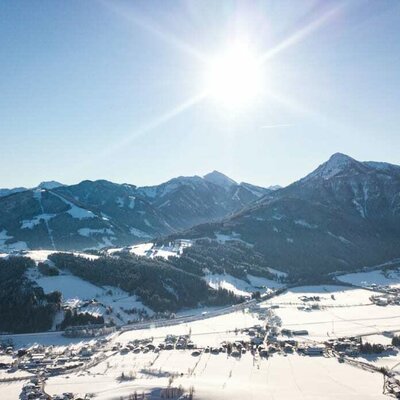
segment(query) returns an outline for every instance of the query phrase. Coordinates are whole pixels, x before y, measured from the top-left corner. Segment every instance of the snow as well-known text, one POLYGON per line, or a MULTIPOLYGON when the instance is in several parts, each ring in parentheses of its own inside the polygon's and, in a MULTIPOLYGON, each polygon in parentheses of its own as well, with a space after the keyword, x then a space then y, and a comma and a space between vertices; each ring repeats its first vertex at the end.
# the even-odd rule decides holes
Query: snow
MULTIPOLYGON (((204 400, 225 399, 240 400, 245 398, 273 400, 299 399, 310 400, 318 399, 337 400, 371 400, 388 399, 382 394, 383 376, 345 363, 339 363, 334 357, 310 357, 293 354, 276 354, 266 359, 255 358, 248 352, 239 358, 229 357, 225 354, 214 355, 206 352, 195 358, 188 350, 164 351, 122 355, 118 352, 105 351, 106 359, 98 364, 84 371, 72 372, 67 376, 48 377, 45 391, 51 394, 73 392, 83 396, 87 393, 94 393, 97 400, 112 400, 138 392, 147 392, 168 386, 170 375, 174 376, 172 386, 195 387, 195 397, 204 400), (131 381, 120 382, 118 378, 123 371, 127 376, 131 371, 135 378, 131 381)), ((372 343, 390 344, 390 338, 381 334, 384 330, 398 330, 400 325, 400 306, 379 307, 370 302, 372 292, 364 289, 337 285, 318 285, 291 288, 282 294, 260 304, 261 309, 274 307, 273 312, 282 320, 282 328, 309 330, 309 335, 295 338, 304 342, 314 341, 319 342, 338 337, 364 335, 363 340, 372 343), (311 304, 318 304, 320 308, 311 311, 311 304)), ((153 338, 155 344, 162 342, 167 335, 188 335, 199 347, 218 346, 224 341, 242 340, 249 337, 240 330, 262 323, 258 314, 247 309, 235 311, 229 307, 228 313, 189 322, 177 322, 173 325, 119 332, 110 336, 112 344, 118 342, 124 345, 135 339, 153 338)), ((99 302, 117 307, 129 308, 133 299, 126 293, 117 288, 100 288, 83 281, 76 283, 69 280, 68 275, 64 275, 61 290, 74 296, 73 289, 78 285, 85 295, 92 296, 97 289, 99 302), (113 291, 112 295, 105 294, 109 289, 113 291)), ((78 347, 90 340, 64 338, 57 331, 41 334, 12 335, 16 345, 40 343, 64 346, 73 343, 78 347)), ((251 289, 270 284, 267 279, 248 275, 249 282, 224 274, 207 276, 216 284, 230 285, 238 291, 249 293, 251 289)), ((365 361, 380 366, 387 366, 400 373, 400 353, 385 354, 378 356, 359 355, 356 360, 365 361)), ((357 283, 363 280, 384 284, 384 280, 399 279, 399 272, 384 277, 379 270, 364 273, 344 275, 345 279, 357 283)), ((18 394, 17 383, 7 384, 0 383, 1 398, 14 398, 18 394)), ((94 314, 103 312, 102 306, 92 304, 82 308, 94 314)), ((152 242, 133 247, 144 253, 152 250, 152 242)), ((212 310, 204 308, 195 310, 187 310, 181 314, 200 313, 212 310)))
POLYGON ((63 336, 61 331, 50 331, 49 332, 45 332, 22 334, 2 335, 2 339, 6 340, 11 339, 13 343, 16 348, 24 348, 36 345, 38 344, 48 346, 67 346, 73 344, 86 344, 91 342, 91 339, 73 338, 63 336))
POLYGON ((63 183, 58 182, 53 180, 54 181, 47 181, 41 182, 38 186, 38 188, 51 190, 65 185, 61 184, 63 183))
POLYGON ((339 236, 332 233, 333 232, 327 231, 328 235, 330 235, 330 236, 335 238, 346 244, 352 244, 352 242, 342 236, 339 235, 339 236))
POLYGON ((133 227, 130 228, 130 233, 137 237, 142 238, 150 238, 151 236, 145 232, 133 227))
POLYGON ((70 209, 66 212, 69 214, 74 218, 78 219, 82 219, 95 218, 96 216, 93 212, 77 206, 73 203, 67 200, 63 197, 53 192, 51 193, 60 199, 65 203, 70 206, 70 209))
POLYGON ((313 229, 317 228, 317 225, 311 224, 304 220, 296 220, 293 222, 297 225, 298 225, 308 228, 313 229))
POLYGON ((327 162, 321 165, 313 172, 303 179, 307 179, 316 177, 320 177, 326 180, 330 179, 335 176, 339 175, 341 173, 349 166, 353 163, 358 162, 348 156, 344 154, 338 153, 334 153, 331 157, 327 162))
POLYGON ((152 258, 157 257, 161 257, 167 259, 170 257, 177 257, 182 253, 183 249, 192 245, 192 240, 179 239, 174 241, 167 244, 160 245, 156 245, 152 242, 135 245, 130 248, 130 251, 135 254, 140 256, 144 256, 152 258))
POLYGON ((215 289, 222 288, 226 289, 231 291, 237 295, 247 297, 251 297, 251 294, 261 289, 261 291, 267 289, 283 287, 281 286, 283 285, 273 281, 265 278, 248 275, 249 283, 244 280, 240 279, 228 274, 207 274, 204 279, 205 279, 209 286, 215 289))
MULTIPOLYGON (((43 215, 45 214, 44 209, 42 202, 42 193, 46 190, 38 188, 34 190, 33 195, 33 196, 37 201, 41 210, 41 214, 43 215)), ((55 244, 54 239, 52 233, 52 231, 49 226, 48 219, 44 218, 43 220, 53 249, 55 249, 55 244)))
POLYGON ((368 343, 387 345, 391 345, 392 338, 390 337, 379 334, 373 334, 375 335, 371 335, 364 337, 364 342, 370 342, 368 343))
POLYGON ((135 254, 139 256, 148 256, 149 251, 150 252, 154 245, 153 243, 149 242, 150 243, 145 243, 137 245, 131 247, 130 251, 135 254))
POLYGON ((223 244, 228 241, 239 241, 249 246, 253 246, 253 245, 242 240, 240 234, 239 234, 235 232, 231 232, 231 235, 219 233, 215 233, 216 239, 218 242, 223 244))
POLYGON ((101 295, 104 290, 76 276, 62 274, 64 275, 52 276, 46 276, 36 279, 37 284, 42 287, 46 294, 57 290, 61 292, 64 300, 79 298, 89 300, 96 297, 96 296, 101 295))
POLYGON ((94 260, 99 258, 99 256, 97 255, 90 254, 78 252, 73 252, 72 254, 76 256, 82 257, 87 259, 90 260, 94 260))
POLYGON ((361 204, 355 199, 353 199, 352 202, 355 206, 355 207, 362 217, 362 218, 366 218, 365 211, 361 204))
MULTIPOLYGON (((248 352, 239 358, 229 357, 225 354, 214 355, 206 352, 195 358, 188 350, 174 350, 157 353, 149 352, 136 354, 132 352, 124 355, 107 351, 105 360, 85 371, 73 372, 66 376, 49 377, 46 383, 46 392, 51 394, 73 392, 83 396, 87 393, 93 393, 98 400, 112 400, 138 392, 150 392, 156 388, 164 388, 168 386, 170 376, 174 376, 172 386, 182 386, 187 389, 192 385, 195 389, 195 398, 210 400, 251 398, 257 400, 316 399, 339 400, 382 400, 388 398, 382 394, 383 376, 378 373, 372 373, 345 363, 341 364, 334 357, 307 357, 294 354, 276 354, 266 359, 255 358, 248 352), (117 380, 121 373, 134 375, 135 379, 123 382, 117 380)), ((273 311, 282 319, 282 327, 308 329, 311 335, 298 339, 321 341, 341 335, 369 334, 363 340, 375 343, 388 343, 389 339, 381 335, 378 331, 400 326, 400 306, 378 307, 371 304, 369 298, 371 292, 363 289, 334 285, 294 287, 281 295, 262 303, 262 307, 280 306, 273 311), (321 310, 301 311, 296 307, 304 303, 301 296, 320 296, 321 310)), ((192 340, 200 347, 220 345, 224 341, 234 341, 249 337, 239 330, 261 323, 258 316, 247 309, 186 323, 123 332, 111 336, 111 343, 119 342, 123 345, 135 339, 153 338, 155 344, 160 343, 168 334, 177 335, 190 334, 192 340)), ((17 344, 36 341, 64 346, 69 343, 81 344, 79 339, 63 338, 58 332, 44 334, 14 335, 17 344)), ((399 361, 398 355, 385 355, 373 361, 365 360, 381 366, 396 367, 399 361)), ((252 285, 259 284, 263 278, 249 277, 252 285)), ((3 389, 0 383, 0 393, 9 393, 3 389)))
POLYGON ((30 220, 23 220, 21 223, 21 229, 32 229, 43 221, 48 221, 56 216, 55 214, 41 214, 36 216, 30 220))
POLYGON ((78 277, 65 272, 57 276, 43 276, 36 270, 30 270, 28 273, 29 278, 35 281, 43 289, 45 293, 50 293, 54 291, 61 291, 63 299, 63 304, 74 308, 78 307, 80 312, 87 312, 93 315, 102 315, 107 319, 113 319, 116 324, 120 325, 129 321, 137 319, 137 314, 128 314, 121 309, 129 310, 133 308, 146 310, 149 315, 153 314, 152 310, 147 307, 134 295, 131 296, 126 292, 118 288, 109 286, 101 287, 93 284, 78 277), (93 299, 97 302, 87 305, 82 304, 93 299), (112 307, 113 311, 109 314, 106 313, 108 307, 112 307))
POLYGON ((400 287, 400 271, 396 270, 388 270, 386 273, 382 270, 374 270, 376 271, 361 272, 343 275, 337 277, 337 279, 343 282, 352 284, 352 285, 365 287, 370 286, 373 284, 387 286, 400 287))
POLYGON ((7 231, 4 229, 0 231, 0 250, 7 252, 19 251, 26 250, 28 247, 26 243, 22 241, 19 241, 11 243, 5 243, 9 240, 14 238, 13 237, 8 235, 7 231))
POLYGON ((78 233, 82 236, 89 237, 94 234, 105 234, 114 235, 114 233, 111 229, 107 228, 101 229, 83 228, 78 229, 78 233))
POLYGON ((48 260, 48 258, 50 255, 55 253, 55 251, 45 250, 31 250, 33 251, 28 251, 24 253, 24 256, 28 257, 35 261, 36 263, 40 262, 44 262, 48 260))
POLYGON ((282 327, 290 329, 307 329, 310 334, 302 339, 322 341, 343 336, 351 336, 373 334, 378 334, 386 330, 394 330, 399 329, 400 319, 400 306, 379 307, 370 301, 371 292, 363 289, 357 289, 341 286, 329 285, 331 286, 309 286, 293 288, 282 295, 265 302, 263 306, 268 307, 272 305, 280 306, 273 311, 282 319, 282 327), (301 296, 320 296, 320 301, 302 302, 301 296), (315 303, 320 306, 320 310, 302 310, 297 307, 308 307, 315 303))
POLYGON ((219 186, 224 187, 229 187, 237 185, 237 182, 225 175, 215 170, 212 172, 207 174, 202 178, 207 181, 219 186))
MULTIPOLYGON (((184 322, 169 326, 154 327, 146 329, 127 331, 120 334, 117 340, 121 343, 127 343, 132 340, 152 337, 158 342, 162 342, 167 335, 182 335, 191 334, 197 345, 202 346, 213 346, 218 345, 225 340, 233 340, 245 337, 234 330, 253 326, 259 323, 258 315, 252 313, 246 309, 243 311, 236 311, 222 315, 215 316, 191 322, 184 322)), ((200 308, 196 313, 200 313, 204 310, 200 308)))
POLYGON ((151 186, 147 187, 142 187, 137 190, 143 195, 150 198, 155 198, 157 195, 157 190, 158 186, 151 186))
POLYGON ((136 197, 134 196, 129 196, 129 203, 128 207, 131 209, 134 209, 135 205, 135 203, 136 197))
MULTIPOLYGON (((52 250, 30 250, 24 252, 23 255, 30 258, 36 262, 36 263, 40 262, 44 262, 47 261, 49 255, 56 253, 58 253, 58 251, 52 250)), ((78 252, 61 252, 64 253, 71 254, 92 260, 99 258, 99 256, 95 255, 78 252)))
POLYGON ((154 389, 167 387, 170 375, 174 375, 173 386, 181 385, 187 389, 192 385, 195 389, 195 398, 207 400, 216 400, 225 399, 238 400, 250 398, 256 400, 318 399, 335 400, 373 400, 388 399, 381 393, 383 378, 379 373, 372 373, 344 364, 339 364, 336 359, 320 357, 302 357, 297 355, 275 356, 267 360, 256 360, 248 353, 237 359, 223 355, 202 354, 199 358, 191 356, 191 351, 181 351, 140 354, 129 353, 125 355, 118 354, 112 355, 106 360, 92 368, 86 373, 73 373, 68 376, 50 377, 46 384, 46 391, 51 394, 70 392, 82 394, 93 392, 98 400, 110 400, 128 396, 134 392, 150 391, 154 389), (127 376, 130 372, 135 376, 134 380, 121 383, 117 379, 123 371, 127 376))
POLYGON ((144 218, 144 222, 148 227, 152 227, 151 223, 149 222, 147 218, 144 218))
MULTIPOLYGON (((245 182, 241 182, 240 185, 257 197, 261 197, 266 194, 266 190, 264 188, 249 184, 245 182)), ((274 190, 276 189, 272 189, 270 190, 274 190)), ((268 189, 270 189, 269 187, 268 189)))
POLYGON ((4 382, 0 383, 0 391, 1 399, 4 400, 12 400, 19 399, 19 396, 21 392, 23 385, 27 382, 25 381, 16 381, 14 382, 4 382))
POLYGON ((400 166, 398 165, 382 162, 366 161, 368 162, 363 162, 363 164, 369 166, 369 167, 381 172, 390 172, 395 170, 396 171, 400 173, 400 166))
POLYGON ((272 273, 276 275, 281 278, 285 278, 289 275, 288 274, 279 270, 272 268, 268 267, 267 269, 272 273))
POLYGON ((81 208, 70 203, 71 207, 67 212, 69 214, 74 218, 78 219, 95 218, 95 216, 91 211, 81 208))

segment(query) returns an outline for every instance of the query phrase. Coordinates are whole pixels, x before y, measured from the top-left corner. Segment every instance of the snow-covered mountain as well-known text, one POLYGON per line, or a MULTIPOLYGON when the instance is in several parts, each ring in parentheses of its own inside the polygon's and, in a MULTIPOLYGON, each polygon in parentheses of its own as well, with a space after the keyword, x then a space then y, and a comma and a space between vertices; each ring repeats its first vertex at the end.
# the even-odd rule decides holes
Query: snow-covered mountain
MULTIPOLYGON (((29 190, 28 188, 22 187, 18 187, 14 188, 1 188, 0 191, 0 198, 11 194, 29 190)), ((63 185, 62 183, 55 181, 45 181, 40 183, 37 187, 33 188, 33 189, 37 188, 44 189, 54 189, 63 185)))
POLYGON ((214 171, 210 173, 205 175, 204 178, 207 181, 226 188, 229 188, 237 185, 237 182, 223 174, 218 171, 214 170, 214 171))
POLYGON ((312 274, 318 271, 344 270, 367 265, 372 265, 395 258, 400 257, 400 166, 374 162, 360 162, 346 155, 337 153, 307 176, 287 187, 271 192, 256 203, 246 207, 242 211, 218 224, 206 225, 194 228, 187 236, 212 235, 217 233, 238 238, 255 245, 257 249, 264 253, 271 266, 280 269, 312 274))
POLYGON ((41 183, 36 189, 26 189, 0 198, 0 250, 9 251, 27 248, 34 249, 72 249, 95 248, 107 246, 121 246, 173 233, 200 223, 215 221, 241 209, 246 205, 261 198, 268 190, 247 184, 239 184, 220 173, 214 172, 206 176, 219 177, 213 183, 208 179, 197 176, 175 178, 160 185, 149 187, 138 187, 128 184, 117 184, 103 180, 93 181, 84 181, 76 185, 63 185, 53 181, 41 183))
POLYGON ((48 190, 54 189, 58 187, 65 186, 61 183, 53 180, 51 181, 47 181, 41 182, 38 186, 38 188, 43 189, 50 189, 48 190))

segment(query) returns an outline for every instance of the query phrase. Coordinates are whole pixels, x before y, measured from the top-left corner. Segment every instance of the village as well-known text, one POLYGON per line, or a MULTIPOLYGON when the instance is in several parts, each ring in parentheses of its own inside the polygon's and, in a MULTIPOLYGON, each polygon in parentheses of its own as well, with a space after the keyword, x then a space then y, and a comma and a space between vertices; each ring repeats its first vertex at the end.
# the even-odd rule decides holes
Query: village
MULTIPOLYGON (((390 309, 397 310, 399 290, 396 286, 372 284, 368 287, 329 285, 322 286, 265 288, 260 295, 233 306, 193 310, 179 314, 162 314, 142 315, 134 321, 119 325, 106 323, 71 326, 62 331, 28 335, 2 335, 0 354, 0 388, 9 387, 9 399, 31 400, 40 399, 70 400, 95 398, 104 399, 192 399, 203 393, 207 397, 216 390, 224 397, 228 391, 233 395, 242 387, 235 387, 231 378, 234 370, 240 371, 244 378, 252 370, 250 377, 263 385, 263 371, 273 367, 280 375, 293 365, 299 366, 292 370, 293 378, 302 371, 303 363, 312 369, 319 365, 330 370, 333 376, 339 374, 342 380, 357 374, 372 373, 371 386, 384 388, 383 395, 400 398, 400 386, 397 368, 400 363, 398 330, 399 316, 390 309), (200 379, 212 372, 233 386, 218 388, 217 381, 200 379), (342 370, 346 371, 346 377, 342 377, 342 370)), ((96 300, 87 299, 79 303, 84 310, 96 300)), ((76 302, 65 302, 64 307, 73 311, 76 302)), ((365 397, 372 389, 357 387, 365 397)), ((303 376, 305 390, 312 390, 303 376)), ((276 384, 283 378, 275 377, 276 384)))
MULTIPOLYGON (((355 368, 380 374, 384 377, 386 393, 400 398, 400 386, 395 373, 380 367, 359 360, 365 351, 375 352, 381 355, 398 354, 398 349, 390 344, 377 346, 372 349, 366 345, 368 339, 361 336, 346 336, 319 341, 313 340, 306 328, 290 329, 282 326, 282 319, 276 314, 281 308, 275 304, 251 302, 244 308, 238 308, 230 313, 222 312, 220 316, 201 314, 194 321, 166 320, 151 328, 145 324, 134 324, 127 329, 118 331, 114 326, 109 332, 106 327, 77 327, 64 332, 64 338, 80 339, 79 343, 61 346, 53 345, 35 345, 28 347, 16 347, 11 341, 3 343, 0 353, 0 369, 5 372, 0 375, 0 385, 15 381, 23 383, 19 390, 20 400, 51 399, 56 400, 87 399, 92 396, 91 391, 77 393, 73 390, 54 393, 51 383, 54 379, 58 380, 87 374, 103 365, 111 365, 111 360, 117 358, 120 368, 114 378, 116 385, 131 385, 140 380, 140 376, 149 376, 159 379, 168 379, 161 391, 150 395, 144 390, 129 390, 129 394, 121 395, 121 399, 196 398, 195 387, 174 383, 178 380, 193 378, 194 374, 193 370, 202 358, 232 360, 239 363, 251 361, 252 366, 258 369, 266 362, 272 362, 277 358, 308 357, 334 360, 339 365, 349 365, 355 368), (184 372, 178 373, 166 372, 155 367, 157 360, 175 353, 186 360, 190 357, 195 365, 184 372), (223 322, 225 330, 217 334, 212 331, 199 333, 194 329, 196 322, 205 325, 210 319, 229 318, 234 315, 239 323, 229 325, 223 322), (134 356, 135 363, 125 369, 126 361, 134 356), (141 359, 147 367, 138 368, 135 364, 142 363, 141 359), (178 333, 184 326, 189 328, 186 333, 178 333), (155 334, 150 336, 146 332, 155 334)), ((301 297, 301 301, 305 304, 319 302, 318 296, 301 297)))

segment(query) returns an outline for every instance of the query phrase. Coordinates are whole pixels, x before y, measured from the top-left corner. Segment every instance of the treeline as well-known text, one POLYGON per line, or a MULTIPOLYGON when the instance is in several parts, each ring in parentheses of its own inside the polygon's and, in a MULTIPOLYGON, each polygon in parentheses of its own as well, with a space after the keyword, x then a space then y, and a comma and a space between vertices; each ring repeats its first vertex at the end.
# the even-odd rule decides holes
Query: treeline
POLYGON ((60 307, 61 297, 61 293, 55 292, 46 295, 43 290, 25 276, 26 269, 36 266, 31 259, 23 257, 10 257, 6 259, 0 259, 0 331, 17 333, 34 332, 49 330, 52 325, 54 316, 56 312, 60 307))
POLYGON ((72 273, 94 284, 102 286, 108 285, 118 287, 130 293, 139 296, 143 303, 157 312, 170 311, 174 312, 186 307, 195 307, 199 305, 217 305, 234 304, 243 300, 243 299, 224 289, 215 290, 209 287, 200 276, 178 268, 171 262, 160 259, 150 259, 127 253, 120 253, 118 257, 103 256, 95 260, 89 260, 85 258, 64 253, 57 253, 48 257, 58 269, 68 270, 72 273))
POLYGON ((245 243, 238 241, 228 241, 223 244, 215 240, 205 239, 198 239, 194 245, 185 249, 180 257, 170 258, 170 262, 179 269, 201 276, 205 275, 205 271, 216 274, 221 274, 226 273, 241 279, 247 280, 247 274, 273 279, 279 279, 276 275, 270 272, 264 257, 261 253, 255 251, 252 247, 245 243))
POLYGON ((363 343, 363 341, 360 345, 360 352, 366 354, 379 354, 385 351, 385 347, 381 344, 377 343, 371 343, 367 342, 363 343))
POLYGON ((41 262, 39 262, 38 265, 38 269, 40 273, 46 276, 55 276, 59 275, 59 270, 56 268, 52 266, 47 263, 41 262))
POLYGON ((400 336, 397 335, 393 336, 393 337, 391 342, 393 346, 400 348, 400 336))
POLYGON ((96 316, 86 312, 84 313, 78 313, 76 309, 72 311, 68 309, 65 311, 64 318, 62 322, 58 327, 62 330, 66 329, 67 327, 76 326, 82 326, 96 324, 104 324, 104 316, 96 316))

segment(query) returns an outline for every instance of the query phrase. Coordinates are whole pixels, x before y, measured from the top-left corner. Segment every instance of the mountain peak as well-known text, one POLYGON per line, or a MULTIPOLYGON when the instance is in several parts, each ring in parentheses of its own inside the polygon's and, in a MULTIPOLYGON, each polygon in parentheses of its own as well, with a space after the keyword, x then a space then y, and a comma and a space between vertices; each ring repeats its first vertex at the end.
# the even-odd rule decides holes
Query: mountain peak
POLYGON ((310 174, 306 176, 303 180, 307 180, 311 178, 321 178, 327 180, 336 176, 341 175, 347 173, 356 173, 365 172, 366 166, 362 163, 356 160, 349 156, 342 153, 334 153, 326 162, 322 164, 314 171, 310 174))
POLYGON ((340 164, 352 162, 356 161, 351 157, 343 153, 337 152, 331 156, 327 162, 328 163, 340 164))
POLYGON ((65 185, 61 183, 56 181, 42 181, 38 186, 38 188, 43 189, 50 189, 48 190, 54 189, 58 187, 64 186, 65 185))
POLYGON ((223 187, 230 187, 238 184, 232 179, 218 171, 215 170, 210 173, 206 174, 203 178, 207 181, 223 187))

